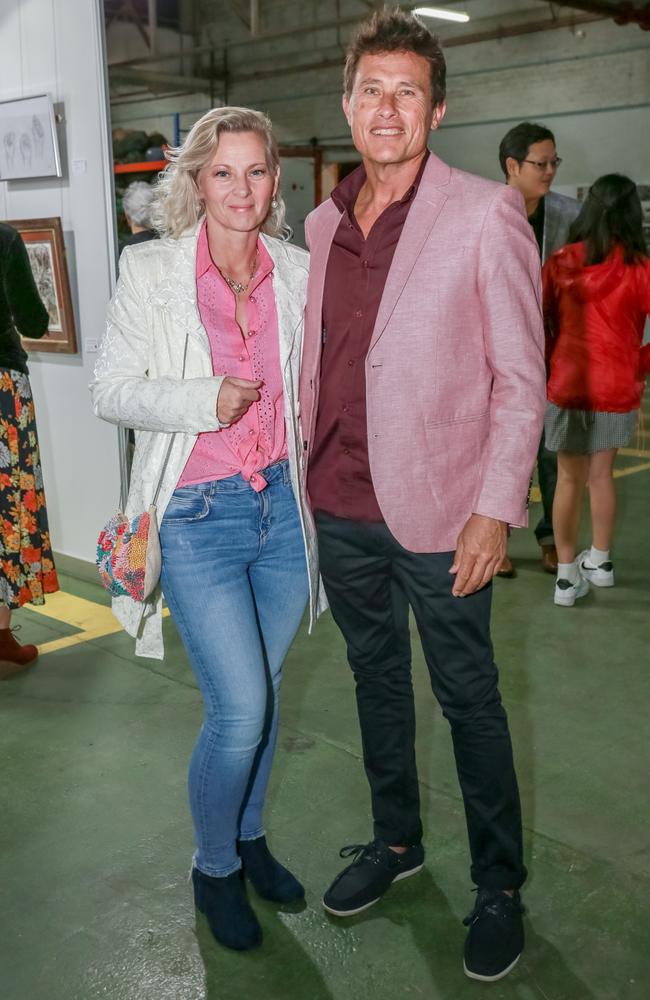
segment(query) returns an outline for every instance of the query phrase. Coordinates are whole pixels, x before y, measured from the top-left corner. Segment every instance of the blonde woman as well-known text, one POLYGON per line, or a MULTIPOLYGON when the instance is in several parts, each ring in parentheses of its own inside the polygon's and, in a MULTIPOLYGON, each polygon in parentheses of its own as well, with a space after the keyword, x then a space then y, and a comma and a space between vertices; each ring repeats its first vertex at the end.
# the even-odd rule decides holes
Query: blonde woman
MULTIPOLYGON (((240 951, 260 944, 261 929, 244 891, 244 875, 261 897, 283 903, 304 897, 302 884, 270 854, 261 815, 275 747, 281 666, 300 622, 310 591, 312 617, 320 610, 313 524, 299 487, 300 445, 296 401, 308 254, 284 241, 284 206, 279 190, 279 155, 267 117, 240 107, 211 110, 194 125, 182 146, 169 152, 170 165, 160 178, 156 212, 162 239, 126 249, 121 258, 119 284, 109 308, 108 325, 92 388, 95 412, 102 418, 137 430, 127 515, 145 510, 161 480, 158 508, 162 554, 161 588, 190 660, 204 700, 205 715, 189 767, 189 793, 196 843, 192 874, 195 904, 205 914, 216 940, 240 951), (174 442, 166 468, 163 459, 172 433, 174 442)), ((144 605, 119 597, 113 607, 143 655, 162 657, 161 594, 144 605)))

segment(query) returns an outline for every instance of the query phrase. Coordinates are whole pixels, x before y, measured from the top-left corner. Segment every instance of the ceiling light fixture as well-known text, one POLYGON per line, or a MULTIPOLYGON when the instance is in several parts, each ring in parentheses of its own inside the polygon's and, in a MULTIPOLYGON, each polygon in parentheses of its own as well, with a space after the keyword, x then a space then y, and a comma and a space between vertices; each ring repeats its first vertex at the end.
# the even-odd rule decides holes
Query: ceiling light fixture
POLYGON ((468 22, 470 18, 468 14, 455 11, 427 6, 414 8, 413 13, 420 16, 446 20, 464 23, 468 22))

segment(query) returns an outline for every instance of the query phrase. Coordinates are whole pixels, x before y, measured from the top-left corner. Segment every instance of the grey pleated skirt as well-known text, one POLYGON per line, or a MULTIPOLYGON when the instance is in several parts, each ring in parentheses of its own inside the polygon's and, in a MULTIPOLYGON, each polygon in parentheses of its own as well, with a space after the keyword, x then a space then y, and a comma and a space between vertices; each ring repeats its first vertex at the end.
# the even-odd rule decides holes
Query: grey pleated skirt
POLYGON ((552 403, 548 403, 544 421, 545 445, 547 449, 554 452, 561 451, 578 454, 588 454, 613 448, 627 447, 633 437, 637 426, 639 410, 635 410, 623 413, 591 411, 561 408, 552 403))

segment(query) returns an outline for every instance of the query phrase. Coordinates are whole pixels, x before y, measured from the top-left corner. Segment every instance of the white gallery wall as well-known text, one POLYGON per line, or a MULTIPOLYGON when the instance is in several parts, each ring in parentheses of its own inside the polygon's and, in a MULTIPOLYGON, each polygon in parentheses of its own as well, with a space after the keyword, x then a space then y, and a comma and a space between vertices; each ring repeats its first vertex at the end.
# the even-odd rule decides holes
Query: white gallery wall
POLYGON ((65 237, 79 350, 78 355, 31 354, 29 367, 35 402, 53 548, 57 553, 92 562, 99 528, 116 508, 119 490, 118 431, 92 415, 88 390, 95 358, 90 341, 99 341, 103 332, 105 311, 111 288, 114 251, 112 214, 106 193, 110 160, 106 134, 104 72, 101 58, 100 7, 98 0, 0 0, 0 100, 49 92, 64 121, 57 127, 63 162, 63 177, 0 183, 0 220, 61 217, 65 237))

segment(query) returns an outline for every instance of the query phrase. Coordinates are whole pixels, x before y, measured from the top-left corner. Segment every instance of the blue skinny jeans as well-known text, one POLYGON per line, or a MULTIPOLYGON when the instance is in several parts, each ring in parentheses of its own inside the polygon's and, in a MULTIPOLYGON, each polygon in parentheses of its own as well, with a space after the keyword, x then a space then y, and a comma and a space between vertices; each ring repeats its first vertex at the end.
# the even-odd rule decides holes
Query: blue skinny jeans
POLYGON ((251 840, 264 835, 262 812, 277 736, 279 693, 282 664, 302 618, 308 595, 308 579, 302 531, 287 464, 284 460, 263 471, 268 486, 258 494, 240 475, 176 489, 166 510, 160 528, 163 592, 191 663, 203 697, 206 714, 190 761, 189 796, 196 838, 195 866, 209 876, 224 877, 240 868, 236 840, 251 840))

